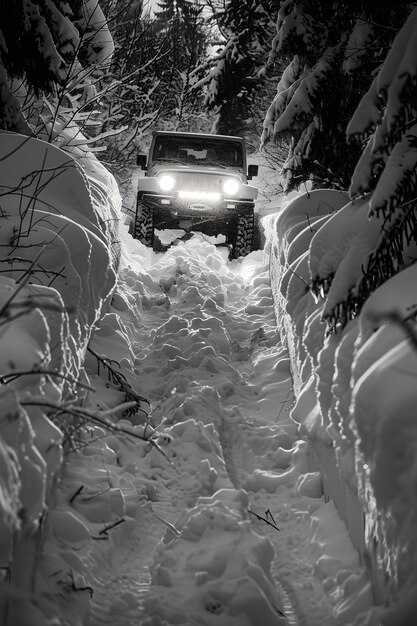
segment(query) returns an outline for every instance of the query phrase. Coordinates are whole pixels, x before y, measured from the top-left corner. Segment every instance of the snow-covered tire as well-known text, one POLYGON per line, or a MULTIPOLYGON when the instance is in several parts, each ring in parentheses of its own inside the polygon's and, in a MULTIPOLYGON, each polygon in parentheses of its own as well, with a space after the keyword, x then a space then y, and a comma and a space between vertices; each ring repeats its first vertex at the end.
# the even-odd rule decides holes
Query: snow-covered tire
POLYGON ((254 232, 252 244, 252 251, 260 250, 264 249, 265 245, 265 236, 264 229, 261 223, 261 219, 258 213, 254 213, 254 232))
POLYGON ((140 197, 138 197, 137 204, 136 218, 130 223, 129 231, 132 236, 148 247, 152 247, 154 239, 154 228, 153 209, 144 204, 140 197))
POLYGON ((233 239, 233 243, 230 258, 235 259, 249 254, 252 250, 254 234, 254 211, 239 214, 237 224, 235 237, 233 239))

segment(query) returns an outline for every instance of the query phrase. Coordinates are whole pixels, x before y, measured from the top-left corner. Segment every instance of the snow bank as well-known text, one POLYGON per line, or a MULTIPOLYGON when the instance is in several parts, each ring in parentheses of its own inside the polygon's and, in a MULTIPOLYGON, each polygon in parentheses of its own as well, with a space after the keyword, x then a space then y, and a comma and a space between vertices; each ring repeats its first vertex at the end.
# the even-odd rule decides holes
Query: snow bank
MULTIPOLYGON (((371 226, 367 219, 368 197, 352 205, 343 193, 329 190, 317 190, 289 202, 280 215, 269 218, 272 228, 271 243, 271 275, 277 319, 281 319, 288 339, 296 396, 292 416, 299 424, 300 432, 310 441, 314 453, 310 458, 310 471, 322 471, 324 494, 332 499, 346 524, 372 579, 374 596, 382 603, 388 601, 389 609, 379 608, 366 612, 360 579, 350 581, 345 588, 345 598, 340 604, 340 623, 408 625, 414 621, 417 554, 417 508, 415 476, 417 461, 417 423, 414 416, 417 399, 417 341, 414 322, 416 303, 414 293, 416 270, 414 265, 396 275, 376 290, 365 302, 360 314, 347 322, 342 330, 331 322, 333 313, 348 293, 355 299, 362 268, 379 233, 379 227, 371 226)), ((328 568, 337 570, 336 564, 322 563, 327 573, 328 568)))
MULTIPOLYGON (((333 190, 315 190, 304 196, 295 198, 281 211, 278 217, 270 216, 269 221, 273 231, 270 246, 270 269, 277 319, 283 319, 284 331, 290 351, 295 392, 299 394, 301 386, 305 384, 311 371, 315 365, 315 359, 307 358, 305 347, 302 340, 304 326, 310 314, 314 315, 316 308, 310 289, 309 271, 306 255, 310 241, 317 230, 317 225, 329 218, 335 211, 345 205, 348 199, 347 194, 333 190)), ((320 327, 317 332, 324 334, 320 327)))
POLYGON ((42 612, 34 609, 30 598, 35 596, 35 571, 39 565, 36 561, 45 524, 59 525, 64 533, 76 533, 70 527, 78 524, 78 535, 82 538, 82 527, 69 517, 66 524, 57 521, 58 513, 48 511, 63 461, 63 440, 69 441, 77 428, 73 418, 62 407, 66 405, 80 405, 86 392, 84 364, 87 347, 96 326, 107 309, 116 280, 118 253, 112 254, 112 247, 117 248, 119 200, 113 186, 93 172, 93 162, 87 171, 69 154, 45 142, 14 133, 0 133, 0 181, 1 197, 0 220, 0 405, 0 562, 9 582, 0 581, 0 613, 4 615, 7 607, 7 624, 43 624, 42 612))

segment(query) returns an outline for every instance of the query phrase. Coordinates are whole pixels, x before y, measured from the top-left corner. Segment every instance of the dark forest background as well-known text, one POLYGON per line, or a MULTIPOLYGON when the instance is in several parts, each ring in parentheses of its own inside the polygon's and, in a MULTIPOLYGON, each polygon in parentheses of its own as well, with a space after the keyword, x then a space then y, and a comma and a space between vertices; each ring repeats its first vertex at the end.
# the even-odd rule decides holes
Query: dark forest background
POLYGON ((3 2, 0 32, 0 127, 55 143, 63 149, 85 150, 86 155, 95 153, 122 185, 129 177, 137 152, 145 152, 154 129, 193 131, 245 136, 252 153, 261 148, 268 153, 276 170, 278 183, 286 191, 305 186, 348 190, 352 199, 370 194, 370 215, 382 220, 381 238, 369 261, 373 266, 364 268, 366 295, 408 263, 404 253, 417 232, 416 208, 417 122, 417 58, 414 47, 417 18, 416 1, 342 0, 160 0, 152 5, 141 0, 20 0, 3 2))

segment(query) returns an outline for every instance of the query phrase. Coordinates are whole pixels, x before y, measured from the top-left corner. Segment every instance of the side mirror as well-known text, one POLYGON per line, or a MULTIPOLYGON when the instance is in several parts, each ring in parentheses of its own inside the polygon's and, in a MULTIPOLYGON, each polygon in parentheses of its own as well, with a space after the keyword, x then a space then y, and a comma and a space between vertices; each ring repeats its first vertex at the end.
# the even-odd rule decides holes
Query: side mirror
POLYGON ((252 178, 257 176, 258 174, 258 165, 254 164, 250 164, 249 166, 248 164, 248 179, 252 179, 252 178))
POLYGON ((138 154, 136 159, 136 163, 142 170, 146 170, 147 158, 148 157, 144 154, 138 154))

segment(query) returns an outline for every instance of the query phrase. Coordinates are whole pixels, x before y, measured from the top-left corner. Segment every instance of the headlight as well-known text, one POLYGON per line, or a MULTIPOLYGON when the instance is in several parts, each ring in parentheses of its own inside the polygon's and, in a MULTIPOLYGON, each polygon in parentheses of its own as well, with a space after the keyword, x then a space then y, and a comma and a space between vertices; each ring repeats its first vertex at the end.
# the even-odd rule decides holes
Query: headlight
POLYGON ((174 177, 170 175, 162 175, 158 180, 160 188, 163 191, 169 192, 170 191, 175 187, 175 182, 176 182, 174 177))
POLYGON ((238 181, 235 179, 227 179, 223 184, 223 189, 224 193, 228 196, 232 196, 236 195, 240 187, 238 181))

